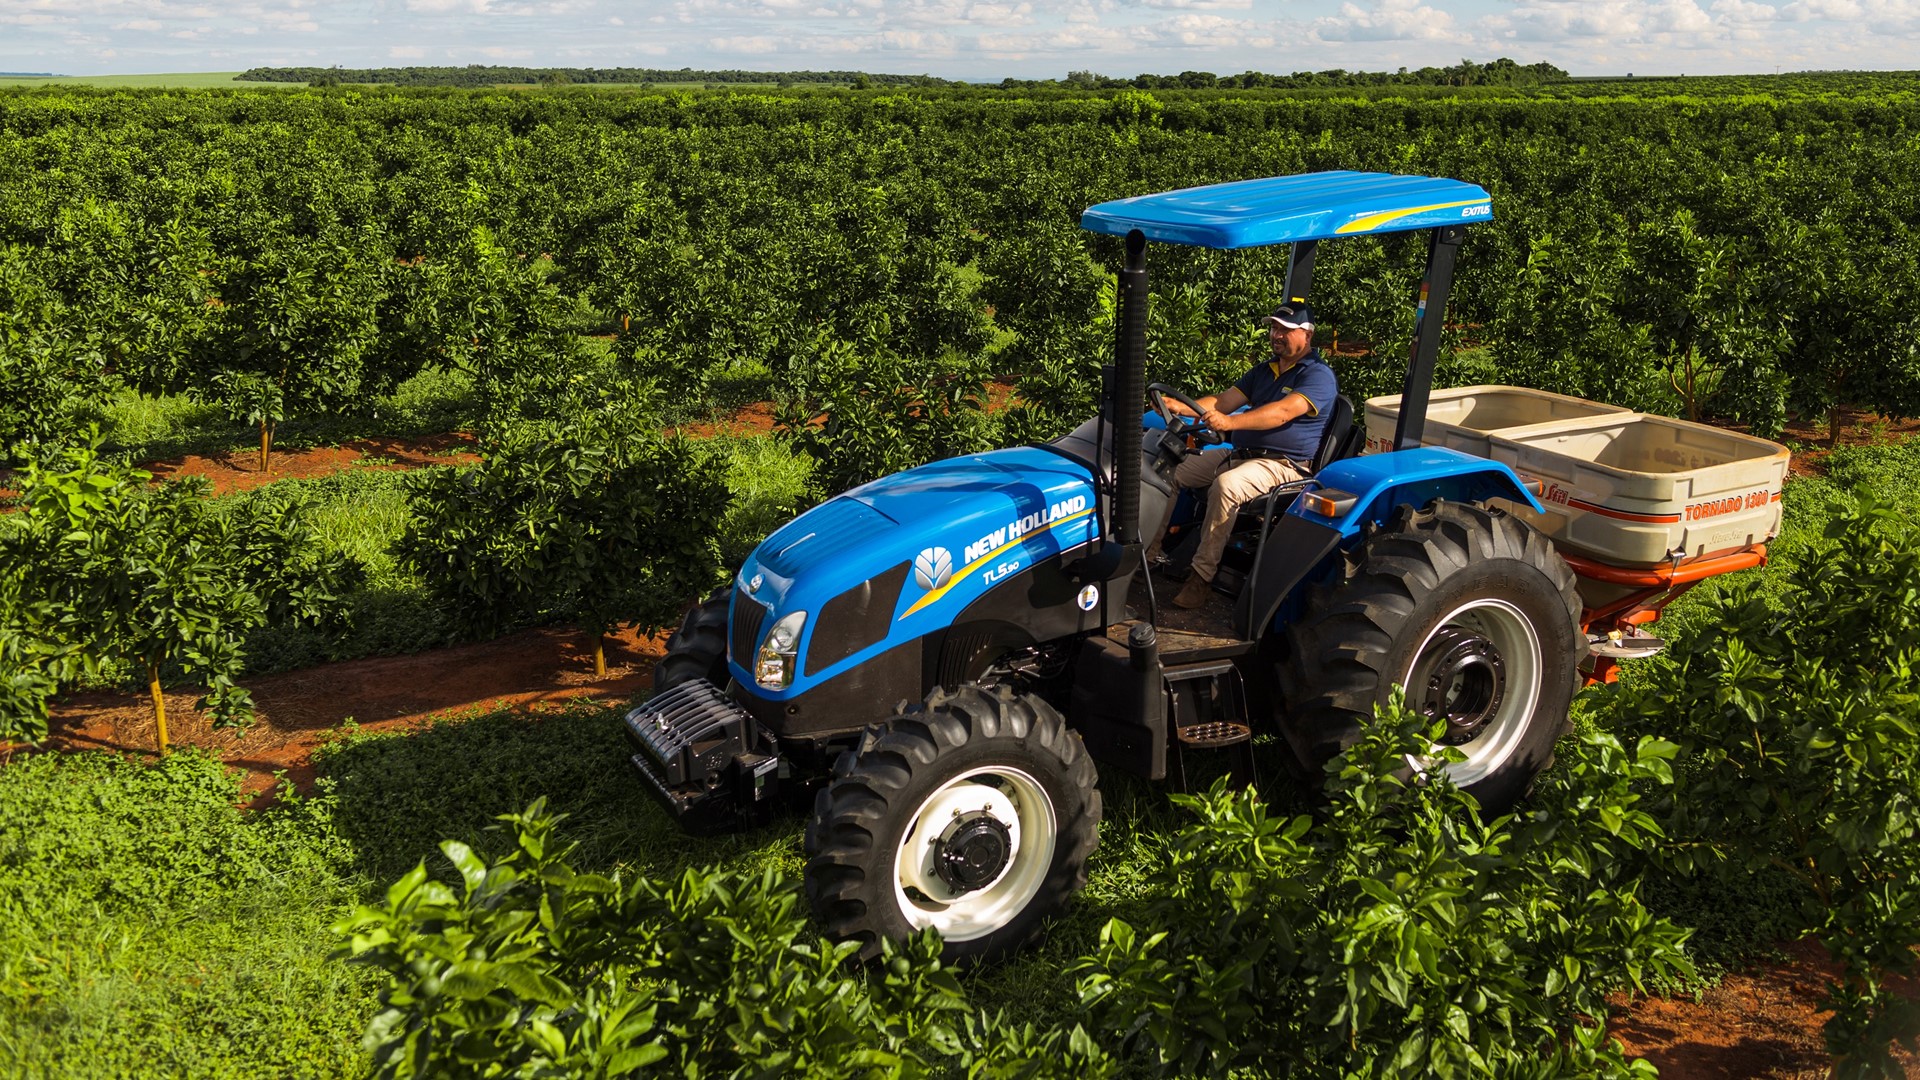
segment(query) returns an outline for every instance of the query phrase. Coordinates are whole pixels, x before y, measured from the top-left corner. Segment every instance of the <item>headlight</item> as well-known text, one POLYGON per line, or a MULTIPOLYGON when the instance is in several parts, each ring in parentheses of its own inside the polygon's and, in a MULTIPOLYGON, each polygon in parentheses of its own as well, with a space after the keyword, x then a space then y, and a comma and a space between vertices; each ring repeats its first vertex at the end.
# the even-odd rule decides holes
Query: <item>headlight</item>
POLYGON ((784 689, 791 684, 796 666, 797 645, 806 617, 806 612, 794 612, 779 619, 767 633, 757 653, 754 671, 756 683, 765 688, 776 690, 784 689))

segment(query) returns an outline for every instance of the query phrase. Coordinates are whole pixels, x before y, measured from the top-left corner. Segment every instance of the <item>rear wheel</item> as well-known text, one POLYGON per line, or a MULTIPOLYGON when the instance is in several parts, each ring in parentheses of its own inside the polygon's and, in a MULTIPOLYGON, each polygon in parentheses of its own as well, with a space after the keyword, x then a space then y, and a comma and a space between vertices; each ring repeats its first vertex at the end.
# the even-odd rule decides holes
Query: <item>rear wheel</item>
POLYGON ((1580 603, 1573 574, 1542 534, 1502 511, 1469 504, 1437 502, 1422 511, 1403 506, 1391 521, 1367 540, 1339 580, 1313 589, 1302 616, 1288 628, 1292 646, 1279 674, 1288 709, 1283 729, 1300 764, 1314 773, 1354 741, 1396 684, 1405 686, 1408 707, 1448 724, 1441 741, 1467 756, 1447 769, 1451 780, 1492 812, 1503 811, 1524 795, 1536 775, 1551 763, 1554 744, 1569 728, 1569 707, 1587 645, 1579 630, 1580 603))
POLYGON ((898 940, 929 926, 941 932, 949 961, 995 960, 1020 946, 1085 883, 1086 861, 1096 844, 1101 807, 1092 760, 1058 713, 1042 699, 1001 687, 990 691, 970 684, 950 693, 937 688, 923 704, 909 707, 836 761, 830 785, 819 793, 806 833, 806 891, 815 914, 831 937, 862 941, 861 957, 877 956, 882 939, 898 940))
POLYGON ((716 687, 725 688, 729 680, 727 665, 727 622, 733 589, 729 586, 721 589, 687 612, 679 629, 668 639, 665 655, 655 666, 653 680, 656 693, 698 678, 705 678, 716 687))

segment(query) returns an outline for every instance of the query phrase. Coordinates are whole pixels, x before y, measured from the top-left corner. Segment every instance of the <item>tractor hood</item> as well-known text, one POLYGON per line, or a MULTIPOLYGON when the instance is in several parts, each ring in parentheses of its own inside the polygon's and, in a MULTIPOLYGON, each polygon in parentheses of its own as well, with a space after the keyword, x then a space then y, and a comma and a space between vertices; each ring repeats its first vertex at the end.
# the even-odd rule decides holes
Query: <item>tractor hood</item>
POLYGON ((1057 452, 1027 446, 933 463, 862 485, 807 512, 769 536, 745 562, 735 583, 730 663, 734 678, 765 699, 792 697, 895 646, 944 627, 994 583, 1035 562, 1088 542, 1096 535, 1096 499, 1089 470, 1057 452), (806 612, 791 685, 779 692, 754 682, 751 651, 775 622, 796 612, 806 612))

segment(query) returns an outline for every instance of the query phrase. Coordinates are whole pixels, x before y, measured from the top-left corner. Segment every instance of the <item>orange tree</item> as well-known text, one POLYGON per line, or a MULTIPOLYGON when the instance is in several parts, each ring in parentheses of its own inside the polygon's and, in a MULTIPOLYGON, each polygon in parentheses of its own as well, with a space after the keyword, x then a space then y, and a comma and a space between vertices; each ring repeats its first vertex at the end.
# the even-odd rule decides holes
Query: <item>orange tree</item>
POLYGON ((604 637, 622 623, 657 628, 679 617, 687 600, 703 594, 719 573, 718 534, 728 500, 721 463, 711 450, 684 439, 661 437, 633 402, 610 401, 571 409, 566 420, 525 422, 498 427, 481 439, 482 465, 428 470, 417 483, 414 521, 400 543, 401 554, 426 580, 430 589, 457 608, 476 626, 492 628, 526 618, 572 613, 593 638, 596 675, 605 675, 604 637))
POLYGON ((208 688, 200 704, 220 727, 241 725, 251 718, 251 697, 233 681, 243 670, 243 646, 250 631, 268 621, 295 623, 327 620, 338 607, 338 596, 353 579, 345 557, 323 551, 298 498, 255 499, 233 513, 221 514, 206 500, 204 482, 148 486, 149 473, 101 460, 97 443, 69 448, 26 465, 21 486, 22 510, 0 536, 0 637, 0 736, 35 739, 46 733, 46 700, 63 682, 125 674, 145 686, 151 700, 161 753, 168 749, 163 681, 184 675, 208 688))
POLYGON ((390 391, 401 373, 369 364, 379 328, 379 305, 385 258, 381 247, 366 236, 339 235, 311 241, 289 237, 262 246, 256 255, 239 260, 218 277, 218 318, 214 333, 205 341, 201 362, 206 378, 193 391, 225 408, 235 418, 256 425, 260 439, 260 471, 266 472, 275 426, 295 413, 328 413, 354 408, 371 395, 390 391))
MULTIPOLYGON (((202 704, 224 725, 250 719, 251 699, 232 679, 240 672, 243 637, 265 618, 259 598, 229 571, 216 525, 209 520, 197 487, 178 483, 147 489, 148 473, 101 461, 94 446, 65 449, 52 463, 29 462, 22 487, 24 517, 5 538, 7 560, 21 574, 18 602, 33 606, 38 641, 72 649, 75 662, 67 671, 98 674, 117 665, 144 681, 151 698, 160 752, 168 749, 162 678, 176 667, 208 685, 202 704)), ((44 732, 44 706, 37 717, 15 722, 44 732)))

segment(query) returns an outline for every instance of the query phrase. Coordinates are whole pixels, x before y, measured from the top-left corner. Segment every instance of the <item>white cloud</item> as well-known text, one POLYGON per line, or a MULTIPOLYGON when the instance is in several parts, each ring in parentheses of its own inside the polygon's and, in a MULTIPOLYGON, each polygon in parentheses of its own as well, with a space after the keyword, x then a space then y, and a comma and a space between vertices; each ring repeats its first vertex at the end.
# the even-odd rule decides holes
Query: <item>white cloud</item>
POLYGON ((1251 10, 1254 6, 1251 0, 1130 0, 1130 2, 1148 8, 1204 11, 1217 10, 1251 10))
POLYGON ((485 13, 491 5, 491 0, 405 0, 405 6, 408 11, 432 15, 446 14, 460 12, 485 13))
POLYGON ((1343 3, 1337 16, 1315 20, 1312 26, 1317 37, 1326 42, 1394 41, 1430 41, 1463 42, 1471 39, 1454 28, 1454 18, 1451 13, 1414 0, 1372 0, 1364 7, 1351 2, 1343 3))
POLYGON ((1574 45, 1593 40, 1618 47, 1655 42, 1671 48, 1695 48, 1707 42, 1706 36, 1716 29, 1715 20, 1693 0, 1520 0, 1508 15, 1491 17, 1485 25, 1499 37, 1510 41, 1574 45))
POLYGON ((721 0, 159 0, 0 0, 0 69, 94 71, 190 70, 223 48, 231 57, 219 66, 308 63, 360 66, 427 61, 452 64, 495 62, 778 69, 828 66, 981 78, 1061 76, 1073 68, 1110 73, 1259 70, 1280 72, 1320 67, 1378 70, 1509 56, 1523 63, 1547 59, 1578 73, 1748 71, 1821 67, 1913 67, 1920 52, 1920 0, 1279 0, 721 0))

